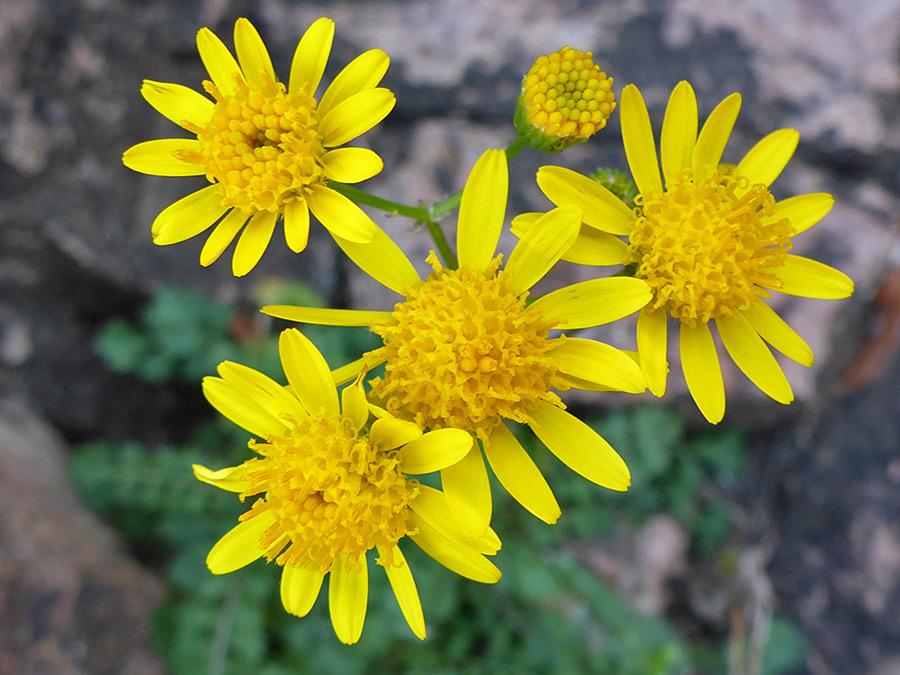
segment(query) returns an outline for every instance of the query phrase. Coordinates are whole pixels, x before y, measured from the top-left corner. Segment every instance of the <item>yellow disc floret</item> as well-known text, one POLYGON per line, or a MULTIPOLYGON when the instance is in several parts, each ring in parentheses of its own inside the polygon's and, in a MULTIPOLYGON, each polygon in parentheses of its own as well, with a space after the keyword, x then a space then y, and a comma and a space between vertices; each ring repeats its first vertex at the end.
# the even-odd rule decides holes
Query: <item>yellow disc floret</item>
POLYGON ((392 412, 403 410, 413 415, 420 425, 433 428, 454 427, 470 431, 483 439, 505 418, 519 422, 531 422, 530 413, 541 400, 561 405, 558 396, 549 390, 567 388, 547 352, 558 345, 560 339, 548 339, 552 322, 539 312, 525 310, 525 295, 513 290, 505 272, 498 273, 499 257, 484 271, 466 267, 456 270, 443 269, 432 254, 429 259, 435 270, 422 284, 408 291, 406 301, 395 306, 390 324, 372 326, 385 342, 377 353, 386 359, 385 377, 373 381, 373 390, 392 412))
POLYGON ((517 105, 516 126, 528 145, 547 151, 558 151, 584 140, 606 126, 607 120, 615 108, 615 97, 611 89, 614 79, 608 76, 593 62, 591 53, 565 47, 559 51, 538 58, 523 80, 521 94, 517 105))
POLYGON ((204 87, 217 101, 211 120, 205 128, 192 126, 190 130, 197 134, 200 147, 199 152, 183 151, 177 155, 180 159, 201 165, 205 169, 207 179, 220 185, 223 206, 236 207, 245 211, 280 211, 286 202, 297 196, 304 196, 309 185, 323 183, 325 178, 319 161, 325 153, 317 132, 316 100, 302 87, 288 95, 282 82, 272 81, 268 74, 262 73, 266 83, 262 89, 252 88, 241 76, 235 75, 236 89, 226 97, 209 81, 204 81, 204 87))
POLYGON ((263 495, 241 519, 245 521, 268 512, 276 519, 259 542, 267 558, 279 564, 297 564, 327 573, 336 557, 355 562, 365 552, 378 545, 389 551, 407 532, 407 507, 418 492, 417 484, 408 481, 401 471, 396 453, 374 446, 367 434, 356 434, 350 421, 340 415, 311 417, 296 422, 289 436, 269 438, 265 443, 251 443, 251 447, 262 457, 250 461, 242 478, 254 485, 240 496, 263 495))
POLYGON ((635 199, 637 219, 630 237, 629 262, 636 266, 635 277, 646 280, 654 294, 653 307, 666 307, 672 316, 692 326, 722 316, 730 316, 747 309, 757 298, 771 295, 762 286, 778 289, 782 283, 769 271, 781 267, 791 247, 790 238, 794 231, 787 220, 771 218, 775 202, 767 187, 761 184, 749 185, 746 179, 735 175, 731 167, 723 164, 712 178, 695 183, 687 170, 668 183, 663 194, 641 194, 635 199))

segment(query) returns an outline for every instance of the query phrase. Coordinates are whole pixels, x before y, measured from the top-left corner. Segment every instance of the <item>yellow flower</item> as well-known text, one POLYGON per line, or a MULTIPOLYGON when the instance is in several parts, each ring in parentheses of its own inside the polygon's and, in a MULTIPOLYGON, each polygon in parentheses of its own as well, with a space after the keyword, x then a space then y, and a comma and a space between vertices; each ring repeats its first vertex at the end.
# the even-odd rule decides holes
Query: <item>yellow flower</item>
MULTIPOLYGON (((635 277, 647 281, 654 297, 639 314, 637 329, 638 350, 652 393, 663 396, 667 377, 667 316, 680 321, 680 353, 687 386, 704 417, 717 424, 725 413, 725 392, 716 349, 709 324, 714 322, 726 351, 750 380, 771 398, 788 405, 793 399, 792 389, 769 347, 808 367, 814 360, 808 344, 763 301, 775 290, 788 295, 825 299, 842 299, 853 293, 853 282, 841 272, 817 261, 791 254, 792 239, 824 218, 835 201, 828 193, 811 193, 776 201, 769 189, 795 152, 800 135, 793 129, 779 129, 760 140, 735 167, 720 162, 742 102, 739 93, 725 98, 710 115, 698 134, 698 109, 692 86, 683 81, 673 89, 665 115, 660 145, 661 177, 649 114, 638 89, 631 84, 622 92, 621 115, 623 138, 628 162, 639 192, 633 212, 603 186, 566 168, 544 167, 538 171, 538 185, 554 205, 578 205, 584 212, 583 232, 565 260, 590 265, 623 264, 633 266, 635 277), (614 234, 627 237, 627 245, 614 234)), ((537 213, 514 224, 514 231, 524 231, 537 213)))
POLYGON ((384 345, 336 373, 336 379, 350 380, 362 367, 385 363, 385 375, 374 383, 373 392, 397 415, 407 415, 432 430, 451 426, 472 432, 471 450, 463 460, 441 471, 442 485, 451 508, 466 531, 476 537, 488 527, 492 506, 488 477, 479 443, 499 481, 513 497, 538 518, 553 524, 560 515, 559 506, 540 472, 505 422, 527 423, 543 443, 570 468, 594 482, 615 490, 626 490, 631 480, 626 464, 604 439, 567 411, 553 391, 571 387, 642 392, 646 388, 641 370, 628 355, 607 345, 587 339, 548 336, 552 328, 578 329, 610 322, 637 310, 651 297, 645 281, 627 278, 595 280, 566 287, 526 304, 529 289, 546 274, 575 239, 581 219, 579 208, 559 208, 541 217, 511 253, 504 267, 495 252, 504 222, 508 189, 508 171, 505 152, 490 149, 477 161, 462 192, 457 235, 460 269, 443 269, 432 254, 433 273, 423 281, 403 253, 382 231, 370 245, 360 245, 336 238, 343 250, 372 278, 406 297, 392 312, 342 310, 279 306, 262 308, 269 315, 308 323, 369 326, 382 337, 384 345))
POLYGON ((174 244, 196 236, 216 224, 201 253, 200 262, 206 267, 216 261, 243 228, 233 256, 233 273, 240 277, 253 269, 266 249, 279 218, 283 216, 285 241, 294 253, 304 251, 308 241, 310 211, 331 233, 361 244, 373 240, 376 230, 373 222, 356 204, 329 187, 329 181, 354 184, 378 174, 384 166, 378 154, 363 148, 337 148, 377 125, 394 107, 395 97, 389 90, 377 87, 388 66, 388 56, 378 49, 365 52, 340 72, 318 101, 315 97, 331 47, 335 23, 324 17, 311 25, 295 50, 288 87, 277 80, 267 49, 253 25, 246 18, 236 21, 234 35, 236 60, 217 36, 205 27, 197 35, 198 50, 211 78, 202 84, 212 100, 182 85, 145 80, 140 93, 161 114, 195 135, 197 139, 165 139, 141 143, 124 152, 123 161, 130 169, 147 174, 169 176, 204 176, 212 184, 179 200, 161 212, 151 227, 155 244, 174 244))
POLYGON ((611 89, 614 79, 608 76, 593 62, 591 53, 565 47, 558 51, 538 58, 523 80, 514 120, 519 135, 528 146, 547 152, 560 152, 566 148, 585 141, 592 135, 606 126, 607 120, 615 108, 615 96, 611 89))
POLYGON ((240 518, 240 523, 217 542, 208 555, 207 564, 214 574, 230 573, 262 557, 281 566, 281 599, 287 612, 304 617, 312 608, 326 574, 330 574, 329 606, 333 627, 342 642, 350 644, 360 639, 367 607, 368 581, 367 551, 376 549, 405 618, 420 640, 427 635, 417 588, 398 543, 407 536, 434 559, 458 574, 485 583, 495 583, 502 575, 484 556, 497 553, 501 543, 490 528, 479 538, 471 538, 456 525, 442 492, 408 479, 406 474, 431 473, 463 458, 471 444, 469 434, 452 428, 425 433, 412 422, 401 420, 368 403, 360 383, 345 387, 339 396, 327 364, 311 342, 294 328, 281 333, 280 355, 289 386, 284 387, 259 372, 231 362, 221 363, 218 377, 206 377, 203 383, 204 395, 222 415, 264 440, 249 445, 260 456, 237 466, 214 471, 195 464, 194 471, 197 479, 252 500, 251 507, 240 518), (369 425, 370 414, 378 418, 369 425))

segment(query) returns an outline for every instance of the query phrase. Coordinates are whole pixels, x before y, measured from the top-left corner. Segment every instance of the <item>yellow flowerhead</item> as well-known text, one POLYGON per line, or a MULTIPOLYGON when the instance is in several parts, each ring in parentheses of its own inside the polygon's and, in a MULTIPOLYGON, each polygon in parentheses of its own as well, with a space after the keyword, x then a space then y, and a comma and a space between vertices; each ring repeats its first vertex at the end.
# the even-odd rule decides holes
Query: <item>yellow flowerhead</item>
POLYGON ((376 549, 407 622, 420 640, 425 638, 425 625, 416 585, 398 543, 406 536, 445 567, 474 580, 494 584, 501 574, 484 556, 496 554, 501 544, 491 529, 474 539, 456 526, 443 493, 408 479, 407 474, 431 473, 462 459, 469 452, 470 436, 462 430, 444 429, 423 434, 421 428, 368 403, 360 382, 346 387, 339 397, 327 363, 310 341, 294 328, 280 335, 280 357, 290 386, 284 387, 255 370, 226 361, 219 366, 219 377, 207 377, 202 384, 205 396, 220 413, 262 439, 249 444, 259 457, 216 472, 195 464, 194 471, 197 479, 252 500, 251 506, 240 518, 240 523, 215 544, 206 560, 213 574, 230 573, 262 557, 283 567, 280 593, 286 612, 306 616, 317 598, 325 575, 330 574, 329 607, 334 629, 342 643, 355 643, 360 637, 367 609, 368 551, 376 549))
POLYGON ((341 379, 351 379, 365 365, 385 364, 385 375, 374 381, 373 391, 392 413, 409 416, 430 429, 459 428, 472 433, 471 450, 464 459, 442 470, 442 485, 450 505, 464 529, 475 537, 486 530, 493 506, 481 446, 501 485, 531 513, 551 524, 560 516, 560 508, 541 473, 507 426, 508 422, 526 423, 554 454, 576 472, 601 485, 616 490, 626 490, 631 480, 625 463, 603 438, 566 411, 555 392, 571 387, 642 392, 645 388, 643 374, 627 354, 594 340, 549 336, 553 328, 579 329, 610 322, 637 310, 651 298, 645 281, 627 278, 595 280, 566 287, 526 304, 530 288, 547 273, 576 239, 581 219, 579 208, 559 208, 538 219, 502 265, 496 249, 504 221, 508 188, 508 172, 505 152, 490 149, 476 162, 463 191, 456 237, 460 269, 445 269, 431 256, 434 272, 423 281, 398 247, 381 231, 372 244, 359 245, 336 238, 340 246, 369 276, 406 297, 390 312, 340 310, 271 306, 262 311, 289 320, 338 325, 366 325, 383 338, 383 346, 340 371, 341 379))
POLYGON ((605 126, 616 105, 612 90, 613 78, 609 77, 593 62, 591 53, 565 47, 558 51, 538 58, 523 80, 514 120, 519 135, 528 146, 547 152, 559 152, 575 144, 583 142, 605 126))
POLYGON ((353 184, 378 174, 384 166, 378 154, 363 148, 337 148, 378 124, 394 107, 395 97, 389 90, 377 87, 388 66, 388 56, 378 49, 365 52, 340 72, 318 101, 315 97, 333 41, 334 22, 324 17, 311 25, 296 48, 287 88, 276 76, 266 48, 254 26, 246 19, 236 21, 234 35, 236 60, 217 36, 205 27, 197 35, 198 50, 210 76, 202 86, 211 99, 185 86, 146 80, 140 93, 160 113, 194 135, 197 139, 166 139, 141 143, 124 152, 123 163, 138 172, 167 176, 204 176, 212 184, 179 200, 161 212, 151 227, 155 244, 175 244, 200 234, 216 224, 201 253, 200 261, 205 267, 216 261, 243 228, 233 256, 233 273, 240 277, 253 269, 266 249, 279 219, 283 217, 285 241, 294 252, 304 251, 308 240, 310 212, 332 233, 354 242, 370 242, 376 234, 375 224, 358 206, 328 186, 330 181, 353 184))
MULTIPOLYGON (((661 173, 648 111, 638 89, 631 84, 622 92, 621 119, 625 153, 639 193, 632 211, 608 190, 584 176, 560 167, 541 167, 537 183, 555 205, 578 205, 584 212, 582 235, 564 259, 592 265, 626 264, 633 267, 635 277, 647 281, 653 297, 640 313, 637 328, 638 352, 652 392, 661 397, 665 391, 667 375, 667 316, 678 319, 681 360, 687 385, 702 414, 714 424, 724 416, 725 398, 723 380, 709 322, 714 322, 727 352, 748 378, 769 396, 785 405, 793 400, 791 388, 768 346, 809 367, 814 357, 806 342, 763 301, 776 291, 790 295, 826 299, 846 298, 853 292, 853 283, 846 275, 824 264, 790 253, 793 238, 818 222, 830 211, 835 199, 828 193, 811 193, 776 201, 769 189, 795 152, 800 135, 793 129, 779 129, 759 141, 736 166, 720 162, 742 102, 739 93, 727 97, 714 109, 698 134, 698 111, 694 91, 683 81, 672 92, 663 122, 660 146, 661 173), (627 237, 627 245, 615 235, 627 237)), ((528 226, 526 218, 517 230, 528 226)))

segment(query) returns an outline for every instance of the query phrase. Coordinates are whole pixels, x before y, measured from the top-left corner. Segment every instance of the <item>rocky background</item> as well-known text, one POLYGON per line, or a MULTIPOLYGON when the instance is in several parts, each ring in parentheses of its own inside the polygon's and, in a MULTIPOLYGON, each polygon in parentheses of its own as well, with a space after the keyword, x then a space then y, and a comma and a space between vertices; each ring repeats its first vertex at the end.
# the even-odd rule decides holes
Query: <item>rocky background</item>
MULTIPOLYGON (((682 78, 694 84, 703 117, 730 92, 741 91, 745 103, 725 159, 737 160, 759 137, 787 125, 802 133, 798 152, 776 185, 776 196, 818 191, 834 192, 838 203, 828 218, 797 242, 799 250, 847 271, 858 286, 851 301, 781 301, 779 308, 817 352, 814 368, 789 370, 798 400, 788 409, 765 400, 736 372, 728 372, 729 408, 724 424, 745 427, 754 441, 754 462, 743 505, 740 588, 717 587, 714 573, 685 566, 678 532, 663 520, 652 523, 627 552, 659 587, 656 596, 633 595, 635 605, 668 611, 664 589, 674 583, 690 589, 691 614, 718 618, 736 593, 747 612, 776 610, 798 621, 811 643, 804 674, 900 674, 900 389, 900 363, 895 355, 900 329, 897 179, 900 161, 900 9, 894 1, 656 0, 494 0, 393 0, 314 2, 211 0, 144 2, 118 0, 5 0, 0 6, 0 581, 0 673, 155 673, 163 669, 147 643, 147 614, 164 590, 126 551, 113 533, 80 507, 64 473, 67 448, 83 440, 136 438, 148 444, 173 442, 205 406, 198 389, 155 386, 108 371, 93 353, 92 337, 100 324, 115 316, 133 317, 161 283, 192 286, 219 300, 241 302, 268 277, 304 278, 338 306, 388 307, 393 299, 355 275, 318 228, 305 255, 295 257, 277 240, 249 278, 235 280, 226 259, 204 270, 197 263, 202 240, 162 249, 151 244, 149 226, 158 211, 191 189, 190 180, 135 175, 120 164, 121 152, 135 142, 179 133, 139 97, 142 78, 197 85, 205 76, 193 42, 198 27, 209 26, 229 43, 234 19, 247 15, 259 29, 283 78, 298 38, 314 19, 326 14, 338 22, 329 75, 366 48, 381 47, 393 60, 385 82, 399 97, 394 113, 365 139, 385 159, 386 171, 365 187, 400 202, 435 201, 455 191, 484 147, 502 147, 514 138, 510 120, 520 78, 535 57, 567 44, 590 51, 616 80, 616 90, 632 81, 641 88, 658 128, 668 91, 682 78)), ((596 139, 549 160, 582 170, 625 163, 616 119, 596 139)), ((526 150, 512 166, 512 213, 546 207, 532 176, 549 159, 526 150)), ((428 252, 425 236, 403 221, 372 214, 416 260, 428 252)), ((683 392, 675 388, 666 400, 692 414, 683 392)), ((611 339, 627 347, 631 329, 622 326, 611 339)), ((554 282, 571 280, 582 271, 569 267, 554 282)))

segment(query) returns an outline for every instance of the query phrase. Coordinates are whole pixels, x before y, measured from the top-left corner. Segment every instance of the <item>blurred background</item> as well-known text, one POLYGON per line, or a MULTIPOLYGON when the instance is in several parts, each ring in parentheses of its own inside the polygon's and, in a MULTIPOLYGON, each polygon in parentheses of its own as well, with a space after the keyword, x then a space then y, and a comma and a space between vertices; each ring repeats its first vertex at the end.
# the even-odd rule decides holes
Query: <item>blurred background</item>
MULTIPOLYGON (((379 0, 371 2, 4 0, 0 11, 0 673, 512 673, 894 675, 900 672, 900 325, 897 180, 900 169, 900 6, 889 0, 712 1, 379 0), (800 149, 773 188, 777 199, 805 192, 832 191, 838 203, 825 220, 796 241, 797 251, 836 266, 856 280, 856 294, 845 302, 777 298, 773 304, 815 349, 816 363, 810 370, 785 364, 798 400, 789 408, 765 399, 738 371, 727 371, 728 409, 723 424, 711 429, 687 400, 676 362, 665 400, 623 394, 569 399, 570 405, 610 440, 632 468, 634 486, 626 495, 609 494, 532 449, 561 502, 563 518, 550 528, 498 497, 496 528, 503 539, 502 582, 490 588, 460 579, 410 550, 430 635, 424 644, 412 637, 382 576, 373 574, 367 625, 359 646, 343 647, 332 633, 323 597, 305 620, 285 615, 277 597, 278 569, 259 562, 224 578, 212 577, 203 562, 209 547, 235 522, 234 497, 194 481, 191 462, 223 467, 246 456, 246 435, 220 419, 201 397, 200 379, 226 357, 277 374, 276 334, 283 325, 257 314, 258 305, 274 301, 386 310, 398 299, 359 275, 315 224, 308 252, 295 257, 278 237, 250 276, 234 279, 227 254, 208 270, 197 264, 203 237, 167 249, 152 245, 149 225, 162 208, 199 186, 194 180, 141 176, 121 166, 121 153, 136 142, 181 135, 138 94, 143 78, 197 87, 206 76, 193 42, 198 28, 208 25, 231 47, 234 20, 246 15, 261 32, 282 80, 304 29, 323 14, 338 23, 326 81, 363 50, 380 47, 393 59, 385 81, 399 99, 391 116, 363 139, 385 159, 385 172, 362 187, 403 203, 435 202, 458 190, 481 151, 513 140, 512 113, 521 78, 536 57, 568 45, 585 50, 616 80, 615 91, 633 81, 645 95, 657 133, 668 93, 683 78, 697 91, 702 120, 726 95, 740 90, 745 104, 724 158, 735 162, 762 136, 782 126, 800 130, 800 149)), ((554 163, 587 172, 604 165, 626 169, 617 116, 590 142, 553 157, 525 150, 511 166, 511 215, 548 207, 533 181, 538 166, 554 163)), ((371 336, 357 330, 309 330, 334 367, 372 346, 371 336)), ((370 213, 423 269, 430 240, 407 220, 370 213)), ((634 347, 634 325, 623 322, 597 335, 624 349, 634 347)), ((548 286, 597 274, 561 264, 548 286)))

